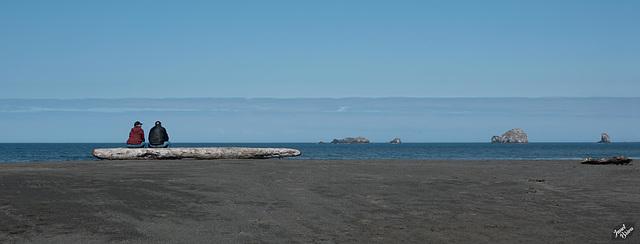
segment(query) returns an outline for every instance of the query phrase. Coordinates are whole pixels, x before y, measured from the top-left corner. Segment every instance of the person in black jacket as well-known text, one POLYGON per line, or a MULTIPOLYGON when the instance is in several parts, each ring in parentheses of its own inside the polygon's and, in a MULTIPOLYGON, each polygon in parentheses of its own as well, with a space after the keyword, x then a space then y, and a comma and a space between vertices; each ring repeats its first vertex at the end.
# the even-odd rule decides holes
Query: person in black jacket
POLYGON ((154 148, 166 148, 170 146, 169 138, 165 128, 163 127, 162 126, 160 121, 156 121, 154 127, 150 129, 148 140, 149 140, 149 147, 154 148))

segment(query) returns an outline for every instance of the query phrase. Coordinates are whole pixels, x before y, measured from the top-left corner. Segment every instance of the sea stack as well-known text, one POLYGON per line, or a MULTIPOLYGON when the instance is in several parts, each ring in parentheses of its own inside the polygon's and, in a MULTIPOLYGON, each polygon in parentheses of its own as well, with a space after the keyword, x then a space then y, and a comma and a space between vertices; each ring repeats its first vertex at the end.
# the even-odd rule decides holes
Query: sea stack
POLYGON ((529 143, 527 135, 523 130, 519 129, 512 129, 499 136, 496 135, 492 137, 491 142, 491 143, 498 144, 527 144, 529 143))
POLYGON ((334 139, 331 143, 332 144, 370 144, 370 141, 367 139, 363 137, 351 138, 353 137, 347 137, 347 138, 339 140, 338 139, 334 139))
POLYGON ((596 143, 602 144, 606 144, 611 143, 611 140, 608 134, 604 133, 602 133, 601 136, 601 140, 598 142, 596 143))
POLYGON ((390 144, 402 144, 402 142, 400 138, 396 137, 395 139, 387 143, 390 144))

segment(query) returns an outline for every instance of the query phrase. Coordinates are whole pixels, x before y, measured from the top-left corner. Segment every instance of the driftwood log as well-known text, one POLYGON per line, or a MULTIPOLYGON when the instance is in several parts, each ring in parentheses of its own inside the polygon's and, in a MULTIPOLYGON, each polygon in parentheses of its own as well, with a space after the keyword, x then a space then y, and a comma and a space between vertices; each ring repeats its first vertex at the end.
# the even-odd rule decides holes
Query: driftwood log
POLYGON ((181 159, 185 158, 206 159, 261 159, 274 158, 293 157, 301 155, 300 151, 295 149, 281 148, 253 148, 231 147, 208 147, 204 148, 112 148, 94 149, 93 154, 96 158, 114 160, 141 160, 164 159, 181 159))
POLYGON ((618 156, 620 157, 607 158, 603 158, 597 159, 587 158, 586 160, 582 161, 582 164, 596 164, 600 165, 605 164, 614 164, 619 165, 624 164, 628 164, 633 160, 623 156, 618 156))

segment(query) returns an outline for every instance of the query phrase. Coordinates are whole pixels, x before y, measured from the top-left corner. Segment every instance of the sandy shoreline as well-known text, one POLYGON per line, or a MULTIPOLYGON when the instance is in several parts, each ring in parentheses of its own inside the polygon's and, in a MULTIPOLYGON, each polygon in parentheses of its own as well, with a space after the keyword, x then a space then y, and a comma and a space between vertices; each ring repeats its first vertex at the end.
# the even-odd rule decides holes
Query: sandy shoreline
MULTIPOLYGON (((0 163, 0 242, 68 243, 73 242, 218 243, 425 243, 459 242, 486 243, 502 242, 549 243, 610 242, 613 228, 624 222, 634 222, 640 215, 640 169, 635 162, 631 165, 582 165, 576 160, 310 160, 287 159, 283 160, 189 160, 50 162, 0 163)), ((640 237, 633 235, 622 243, 637 243, 640 237)))

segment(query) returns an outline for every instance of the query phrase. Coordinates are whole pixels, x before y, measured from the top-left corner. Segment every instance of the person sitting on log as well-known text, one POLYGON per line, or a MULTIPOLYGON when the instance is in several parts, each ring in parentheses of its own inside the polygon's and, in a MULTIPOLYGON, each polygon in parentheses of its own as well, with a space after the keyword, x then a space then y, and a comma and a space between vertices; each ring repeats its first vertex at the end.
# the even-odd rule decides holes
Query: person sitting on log
POLYGON ((137 121, 134 123, 134 127, 130 130, 129 137, 126 143, 128 148, 143 148, 147 145, 146 144, 144 136, 144 132, 142 128, 141 128, 143 124, 141 122, 137 121))
POLYGON ((156 121, 154 127, 150 129, 149 136, 149 147, 152 148, 166 148, 170 146, 169 138, 165 128, 162 125, 160 121, 156 121))

